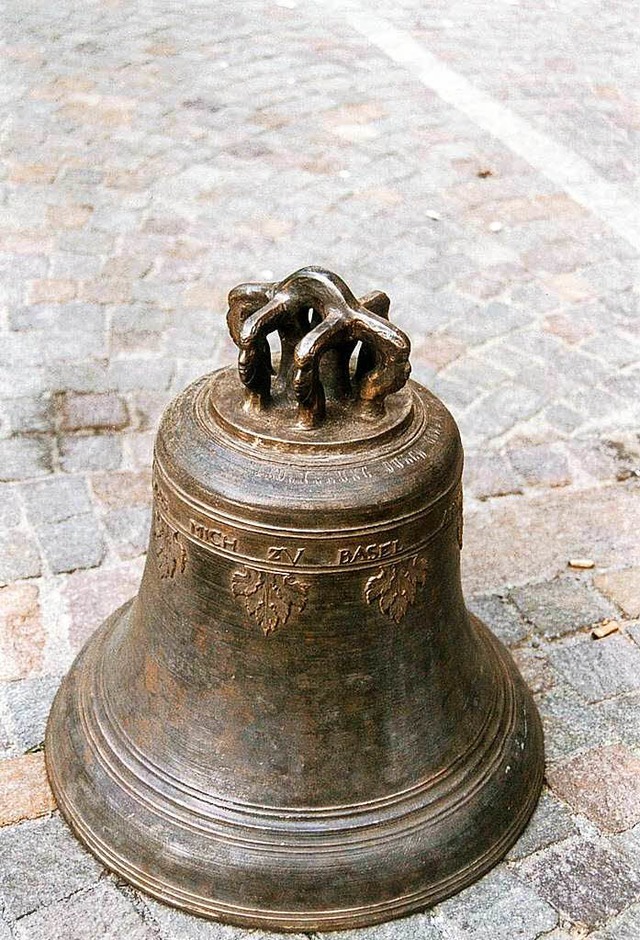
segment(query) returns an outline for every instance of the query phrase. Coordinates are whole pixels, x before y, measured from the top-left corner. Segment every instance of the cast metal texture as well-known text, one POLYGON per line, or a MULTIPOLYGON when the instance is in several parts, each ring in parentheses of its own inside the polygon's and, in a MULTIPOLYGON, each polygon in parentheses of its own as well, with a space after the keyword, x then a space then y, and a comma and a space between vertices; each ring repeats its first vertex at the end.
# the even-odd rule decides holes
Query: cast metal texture
POLYGON ((228 323, 239 352, 238 369, 225 368, 192 384, 167 408, 158 433, 154 458, 154 512, 149 552, 139 594, 107 620, 82 650, 56 697, 47 729, 46 761, 58 806, 80 839, 110 868, 157 898, 191 912, 241 925, 278 930, 332 930, 367 925, 424 908, 469 885, 503 856, 525 826, 539 795, 543 771, 543 731, 531 697, 505 648, 463 605, 458 562, 462 543, 462 450, 456 424, 441 402, 409 377, 409 340, 388 318, 389 299, 378 291, 357 300, 340 277, 308 267, 278 283, 244 284, 230 293, 228 323), (279 335, 281 356, 275 371, 268 337, 279 335))

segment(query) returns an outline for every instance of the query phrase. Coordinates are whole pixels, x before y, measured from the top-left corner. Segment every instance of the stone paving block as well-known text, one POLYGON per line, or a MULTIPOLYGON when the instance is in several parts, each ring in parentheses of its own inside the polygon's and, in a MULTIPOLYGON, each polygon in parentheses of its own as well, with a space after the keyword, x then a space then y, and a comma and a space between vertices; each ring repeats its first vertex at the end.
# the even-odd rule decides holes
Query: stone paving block
POLYGON ((578 557, 592 558, 598 566, 606 567, 618 565, 622 557, 628 565, 640 564, 640 542, 637 537, 640 526, 640 501, 632 483, 618 486, 588 489, 558 488, 523 497, 487 501, 468 508, 465 514, 465 545, 462 555, 463 582, 468 593, 487 593, 492 589, 502 589, 505 584, 521 584, 526 581, 544 581, 565 573, 568 559, 578 557))
MULTIPOLYGON (((333 940, 445 940, 445 936, 441 930, 435 923, 431 914, 427 912, 364 928, 318 934, 312 934, 316 938, 325 936, 333 940)), ((264 938, 274 935, 260 934, 264 938)))
POLYGON ((106 549, 102 533, 98 522, 92 512, 79 515, 75 515, 63 521, 41 525, 38 530, 40 541, 48 563, 54 573, 69 572, 79 569, 96 567, 103 559, 106 549))
POLYGON ((596 702, 606 698, 640 689, 640 650, 628 639, 620 635, 613 635, 600 640, 595 640, 585 637, 571 644, 552 650, 548 655, 555 670, 588 702, 596 702))
POLYGON ((7 400, 4 404, 4 409, 7 415, 12 434, 19 435, 19 434, 48 433, 52 432, 54 424, 52 404, 50 398, 43 396, 23 397, 7 400))
POLYGON ((62 522, 70 518, 90 512, 92 508, 86 483, 81 477, 75 477, 55 476, 49 480, 35 483, 22 488, 22 492, 30 521, 37 527, 46 524, 62 522))
POLYGON ((0 896, 4 905, 5 916, 12 921, 36 910, 44 905, 48 905, 96 882, 101 874, 101 866, 90 854, 83 849, 60 817, 55 815, 49 818, 24 822, 18 825, 0 829, 0 855, 3 859, 3 864, 0 868, 0 896))
POLYGON ((545 789, 531 819, 522 835, 507 855, 507 860, 519 860, 525 858, 542 849, 571 836, 577 835, 578 831, 566 806, 551 793, 545 789))
POLYGON ((122 460, 122 446, 119 436, 112 434, 101 434, 99 435, 79 436, 71 435, 59 437, 60 467, 66 473, 82 473, 116 469, 120 467, 122 460))
POLYGON ((124 563, 112 568, 102 568, 85 571, 76 571, 70 575, 62 591, 63 598, 71 615, 70 640, 73 650, 78 650, 106 617, 137 592, 142 574, 142 558, 135 561, 124 563))
POLYGON ((552 445, 542 444, 536 445, 509 447, 508 455, 515 472, 527 485, 562 486, 568 485, 571 481, 571 474, 566 457, 552 445))
POLYGON ((568 757, 577 752, 596 746, 614 743, 619 740, 618 732, 604 717, 598 708, 588 705, 569 685, 559 682, 550 691, 537 696, 537 704, 541 714, 545 735, 545 751, 548 762, 568 757))
POLYGON ((34 477, 44 476, 52 472, 52 448, 50 440, 33 437, 25 437, 17 436, 0 441, 0 481, 16 481, 34 477))
POLYGON ((535 695, 550 691, 556 684, 556 676, 549 662, 546 651, 539 648, 532 648, 525 645, 510 652, 519 670, 528 686, 535 695))
POLYGON ((116 360, 111 363, 109 371, 109 383, 113 389, 122 392, 135 391, 141 389, 146 389, 158 391, 165 390, 169 388, 175 367, 174 361, 169 359, 138 359, 131 358, 116 360))
POLYGON ((464 482, 465 492, 481 500, 491 497, 522 493, 522 486, 508 460, 503 454, 484 451, 465 454, 465 463, 464 482))
POLYGON ((20 523, 21 515, 20 506, 16 488, 8 486, 0 487, 0 525, 5 529, 16 526, 20 523))
POLYGON ((518 643, 529 634, 530 629, 515 606, 507 598, 495 595, 467 597, 467 606, 469 610, 483 621, 505 644, 510 645, 518 643))
POLYGON ((0 532, 0 584, 7 584, 19 579, 37 577, 41 572, 42 566, 38 550, 33 539, 20 530, 15 528, 0 532))
POLYGON ((151 940, 158 937, 154 930, 145 923, 128 899, 123 896, 113 884, 103 881, 96 886, 67 898, 63 898, 20 919, 15 925, 16 940, 93 940, 151 940))
POLYGON ((629 829, 640 821, 640 760, 627 748, 620 744, 607 747, 599 747, 548 768, 547 775, 549 784, 554 793, 571 805, 575 811, 586 816, 600 828, 613 832, 620 832, 629 829))
POLYGON ((0 827, 49 814, 57 807, 49 786, 42 753, 34 753, 0 761, 0 827))
POLYGON ((617 732, 624 743, 633 748, 640 748, 640 693, 636 692, 605 701, 598 705, 598 710, 617 732))
POLYGON ((0 699, 5 705, 13 734, 20 748, 25 751, 41 744, 44 740, 46 723, 53 699, 60 683, 60 676, 43 676, 7 683, 0 692, 0 699))
POLYGON ((635 905, 611 921, 606 926, 589 935, 589 940, 636 940, 640 935, 640 905, 635 905))
POLYGON ((552 930, 558 923, 558 913, 529 885, 501 867, 492 871, 478 882, 452 898, 436 906, 433 910, 437 924, 442 926, 445 936, 456 931, 467 940, 533 940, 541 933, 552 930))
POLYGON ((616 614, 615 608, 605 601, 584 582, 571 578, 565 578, 539 584, 528 585, 510 592, 510 597, 527 621, 532 624, 536 632, 547 637, 557 637, 603 620, 615 618, 616 614))
POLYGON ((596 927, 638 900, 640 893, 640 874, 630 866, 626 860, 606 842, 574 838, 545 849, 520 864, 519 873, 536 891, 564 917, 576 924, 591 928, 596 927))
POLYGON ((41 619, 38 587, 33 584, 17 584, 0 587, 0 611, 2 626, 0 633, 0 680, 14 680, 37 674, 42 666, 45 635, 41 619))
MULTIPOLYGON (((159 903, 144 895, 143 900, 144 906, 157 926, 161 940, 250 940, 262 940, 270 935, 259 931, 251 931, 191 916, 178 910, 159 903)), ((292 940, 303 940, 305 934, 291 934, 292 940)))
POLYGON ((616 572, 608 572, 597 575, 594 579, 595 586, 621 609, 628 618, 640 618, 640 566, 616 572))
POLYGON ((136 471, 124 470, 115 473, 95 474, 91 480, 91 486, 98 501, 105 506, 114 509, 123 509, 129 506, 150 505, 152 496, 150 467, 136 471))
POLYGON ((122 398, 111 392, 97 394, 85 393, 86 394, 64 393, 60 405, 60 414, 61 428, 65 431, 74 431, 84 429, 107 430, 116 430, 127 426, 129 420, 126 405, 122 398))
POLYGON ((151 510, 147 507, 132 507, 113 509, 104 516, 104 525, 114 543, 119 556, 124 559, 136 557, 146 552, 149 540, 151 510))

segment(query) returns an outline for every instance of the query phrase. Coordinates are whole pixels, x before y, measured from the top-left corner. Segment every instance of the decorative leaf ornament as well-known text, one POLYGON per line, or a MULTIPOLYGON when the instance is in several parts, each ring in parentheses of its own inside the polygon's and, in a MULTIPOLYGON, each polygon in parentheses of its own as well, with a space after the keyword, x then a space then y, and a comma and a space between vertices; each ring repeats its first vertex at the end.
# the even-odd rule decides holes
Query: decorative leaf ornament
POLYGON ((309 584, 288 573, 284 574, 269 572, 243 567, 233 573, 231 583, 232 591, 235 597, 241 597, 249 616, 258 623, 264 634, 268 636, 287 623, 293 612, 301 613, 306 606, 309 584))
POLYGON ((419 586, 423 586, 427 578, 428 570, 427 559, 418 554, 395 564, 380 569, 377 574, 369 578, 365 587, 365 597, 369 605, 378 601, 381 612, 398 624, 405 615, 409 606, 414 603, 419 586))
POLYGON ((172 528, 157 510, 154 514, 153 536, 156 549, 157 564, 161 580, 173 579, 179 573, 183 573, 187 563, 187 551, 180 533, 172 528))

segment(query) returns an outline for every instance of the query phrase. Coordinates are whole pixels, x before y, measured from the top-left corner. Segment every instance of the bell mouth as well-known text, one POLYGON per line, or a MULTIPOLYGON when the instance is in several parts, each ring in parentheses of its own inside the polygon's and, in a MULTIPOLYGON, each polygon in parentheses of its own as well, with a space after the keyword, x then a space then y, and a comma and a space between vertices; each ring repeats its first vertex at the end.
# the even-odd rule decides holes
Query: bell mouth
POLYGON ((47 728, 46 759, 51 783, 61 812, 76 834, 106 866, 158 900, 198 915, 245 927, 284 931, 331 931, 366 926, 425 909, 465 888, 494 866, 518 839, 536 805, 543 779, 542 728, 530 695, 505 649, 475 617, 470 620, 491 657, 502 690, 497 697, 491 732, 484 740, 477 760, 462 759, 460 768, 435 787, 416 793, 406 806, 391 800, 387 819, 379 806, 368 807, 366 824, 353 827, 333 807, 326 807, 325 818, 294 819, 288 806, 265 815, 264 808, 238 804, 232 820, 226 803, 210 797, 195 800, 193 787, 185 787, 174 777, 161 779, 151 763, 132 750, 123 738, 114 738, 97 693, 101 672, 116 665, 120 641, 130 628, 131 601, 105 622, 85 647, 58 692, 47 728), (312 903, 313 884, 322 884, 325 896, 312 903), (289 872, 285 884, 280 873, 289 872))
POLYGON ((211 434, 223 430, 230 444, 267 447, 275 453, 286 445, 287 450, 297 453, 312 452, 315 458, 322 451, 341 453, 373 448, 396 441, 399 436, 408 431, 418 435, 423 428, 426 416, 421 403, 410 384, 386 399, 383 411, 370 412, 365 408, 355 410, 352 400, 336 398, 327 401, 325 420, 316 428, 301 427, 297 422, 297 403, 287 388, 274 389, 272 404, 263 411, 247 410, 243 388, 237 380, 236 370, 230 366, 210 375, 201 388, 195 402, 196 413, 202 427, 211 434))

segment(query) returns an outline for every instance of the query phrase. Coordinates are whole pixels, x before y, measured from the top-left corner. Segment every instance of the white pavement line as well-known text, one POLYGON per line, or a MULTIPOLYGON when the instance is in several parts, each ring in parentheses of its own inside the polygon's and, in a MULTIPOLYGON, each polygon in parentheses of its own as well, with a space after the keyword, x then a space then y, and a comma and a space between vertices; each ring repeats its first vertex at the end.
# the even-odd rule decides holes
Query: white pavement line
POLYGON ((537 170, 555 183, 578 203, 600 219, 636 249, 640 251, 640 206, 619 190, 617 186, 603 178, 585 159, 540 131, 442 62, 414 39, 410 34, 371 12, 353 0, 328 0, 327 5, 342 15, 357 32, 393 60, 415 75, 419 81, 508 147, 537 170))

